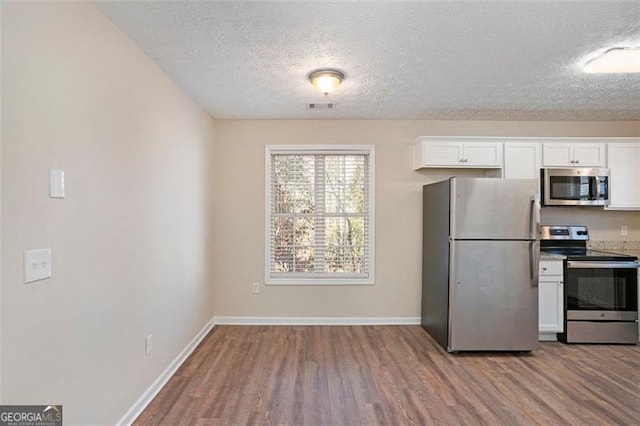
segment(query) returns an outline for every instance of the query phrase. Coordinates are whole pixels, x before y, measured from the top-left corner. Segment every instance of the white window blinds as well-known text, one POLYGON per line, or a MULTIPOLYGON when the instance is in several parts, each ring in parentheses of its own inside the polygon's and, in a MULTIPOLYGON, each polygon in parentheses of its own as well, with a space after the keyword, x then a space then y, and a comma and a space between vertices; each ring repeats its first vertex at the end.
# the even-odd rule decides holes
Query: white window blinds
POLYGON ((268 204, 267 283, 305 284, 322 283, 371 283, 373 278, 372 269, 373 248, 372 239, 372 147, 342 149, 325 147, 304 149, 276 148, 267 149, 268 161, 268 204))

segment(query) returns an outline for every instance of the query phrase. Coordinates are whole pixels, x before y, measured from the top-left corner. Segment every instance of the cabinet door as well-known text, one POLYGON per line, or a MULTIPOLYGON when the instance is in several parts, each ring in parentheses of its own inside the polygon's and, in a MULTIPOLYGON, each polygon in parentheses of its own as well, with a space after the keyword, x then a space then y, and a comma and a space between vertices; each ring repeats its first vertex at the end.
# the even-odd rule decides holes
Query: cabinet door
POLYGON ((477 166, 500 167, 502 164, 502 143, 482 142, 463 143, 464 150, 463 151, 465 166, 477 166))
POLYGON ((573 150, 575 144, 569 143, 543 143, 543 167, 572 167, 576 166, 573 159, 574 155, 573 150))
POLYGON ((563 298, 563 283, 562 279, 563 269, 563 265, 562 261, 540 261, 540 268, 539 291, 539 309, 538 313, 539 327, 539 332, 543 333, 548 332, 562 332, 564 327, 563 320, 564 309, 563 298))
POLYGON ((506 142, 504 145, 504 178, 540 178, 541 158, 541 144, 533 142, 531 143, 518 143, 506 142))
POLYGON ((423 142, 422 153, 422 165, 427 166, 432 166, 436 165, 445 166, 459 166, 464 165, 463 161, 463 143, 459 142, 423 142))
POLYGON ((597 143, 576 143, 574 146, 574 156, 573 154, 574 165, 582 167, 605 167, 605 144, 597 143))
POLYGON ((636 209, 640 210, 640 143, 609 143, 607 149, 608 166, 610 170, 610 205, 606 208, 611 209, 636 209))
POLYGON ((562 282, 557 280, 551 280, 541 279, 539 282, 539 332, 563 332, 563 305, 562 282))

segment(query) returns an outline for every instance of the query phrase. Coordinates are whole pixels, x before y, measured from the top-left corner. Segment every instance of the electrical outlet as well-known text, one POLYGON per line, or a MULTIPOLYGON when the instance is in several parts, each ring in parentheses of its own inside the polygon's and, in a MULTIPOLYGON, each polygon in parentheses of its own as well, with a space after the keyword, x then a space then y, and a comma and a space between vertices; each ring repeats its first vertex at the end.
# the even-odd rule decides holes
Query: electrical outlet
POLYGON ((258 282, 253 282, 252 285, 252 293, 255 294, 259 293, 260 291, 260 283, 258 282))
POLYGON ((627 225, 622 225, 620 229, 620 235, 623 236, 627 236, 628 234, 628 229, 627 225))
POLYGON ((152 341, 153 335, 148 335, 145 339, 145 355, 148 356, 151 354, 153 347, 153 343, 152 341))
POLYGON ((44 249, 28 250, 24 251, 24 282, 28 283, 49 278, 52 276, 51 267, 51 248, 46 248, 44 249))

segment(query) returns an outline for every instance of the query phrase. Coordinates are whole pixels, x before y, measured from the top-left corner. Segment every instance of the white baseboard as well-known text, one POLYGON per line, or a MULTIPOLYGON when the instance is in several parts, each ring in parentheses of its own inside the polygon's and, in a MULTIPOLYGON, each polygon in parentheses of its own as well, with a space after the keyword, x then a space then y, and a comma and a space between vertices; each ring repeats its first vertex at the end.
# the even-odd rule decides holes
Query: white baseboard
POLYGON ((232 316, 216 316, 214 319, 216 325, 419 325, 421 321, 421 317, 254 317, 232 316))
POLYGON ((116 425, 131 425, 159 392, 198 345, 215 325, 214 319, 212 317, 198 333, 178 355, 162 373, 128 410, 121 419, 116 422, 116 425))

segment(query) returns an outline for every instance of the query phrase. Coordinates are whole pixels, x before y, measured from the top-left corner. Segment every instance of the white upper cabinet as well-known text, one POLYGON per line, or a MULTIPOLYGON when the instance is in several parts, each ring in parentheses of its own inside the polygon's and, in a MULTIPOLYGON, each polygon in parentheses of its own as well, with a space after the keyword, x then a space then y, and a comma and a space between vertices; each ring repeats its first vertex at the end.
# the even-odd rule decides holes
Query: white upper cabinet
POLYGON ((543 167, 605 167, 605 160, 606 144, 594 142, 545 142, 543 145, 543 167))
POLYGON ((442 142, 434 141, 430 142, 426 141, 416 145, 414 153, 414 166, 423 167, 429 165, 451 165, 462 166, 464 156, 463 149, 463 143, 453 142, 442 142))
POLYGON ((503 178, 540 178, 540 173, 542 154, 542 143, 531 141, 533 142, 504 142, 504 169, 503 178))
POLYGON ((498 168, 502 166, 502 158, 503 144, 498 142, 471 142, 463 144, 463 153, 464 161, 469 163, 473 166, 492 167, 498 168))
POLYGON ((619 209, 640 210, 640 142, 629 143, 619 142, 608 144, 607 149, 608 167, 610 170, 610 204, 606 209, 619 209))
POLYGON ((413 170, 424 168, 502 168, 503 142, 496 142, 480 138, 476 140, 471 138, 419 137, 415 143, 413 153, 413 170))

